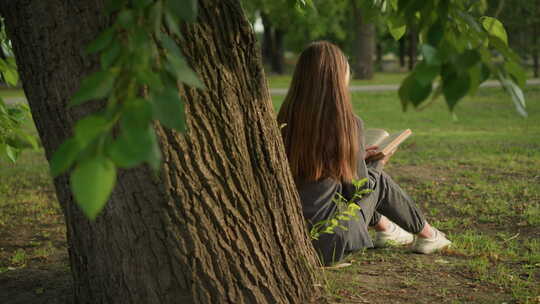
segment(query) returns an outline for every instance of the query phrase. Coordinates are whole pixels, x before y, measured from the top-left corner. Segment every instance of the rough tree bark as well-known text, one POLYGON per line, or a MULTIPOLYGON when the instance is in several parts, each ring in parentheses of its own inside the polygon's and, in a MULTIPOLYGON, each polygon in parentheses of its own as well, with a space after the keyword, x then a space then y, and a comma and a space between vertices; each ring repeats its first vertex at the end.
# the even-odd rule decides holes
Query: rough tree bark
POLYGON ((375 41, 376 33, 374 24, 366 23, 365 19, 362 15, 360 9, 354 0, 351 1, 354 21, 355 41, 355 63, 353 68, 354 74, 354 78, 359 79, 372 79, 374 75, 374 64, 373 59, 375 52, 375 41))
MULTIPOLYGON (((184 28, 183 51, 208 88, 204 91, 184 88, 188 130, 185 136, 157 126, 165 162, 157 176, 144 167, 119 172, 117 185, 104 211, 95 222, 88 222, 74 203, 67 176, 54 179, 57 195, 65 215, 71 268, 73 273, 75 303, 302 303, 311 302, 317 295, 314 271, 316 258, 305 229, 298 198, 282 146, 253 33, 236 0, 200 0, 199 23, 184 28)), ((58 0, 12 0, 0 2, 0 13, 5 17, 9 35, 12 41, 25 91, 48 159, 63 140, 70 135, 75 120, 99 109, 99 104, 67 109, 68 101, 79 85, 81 78, 97 67, 95 58, 88 58, 83 51, 85 45, 111 21, 102 14, 103 0, 68 1, 58 0)))

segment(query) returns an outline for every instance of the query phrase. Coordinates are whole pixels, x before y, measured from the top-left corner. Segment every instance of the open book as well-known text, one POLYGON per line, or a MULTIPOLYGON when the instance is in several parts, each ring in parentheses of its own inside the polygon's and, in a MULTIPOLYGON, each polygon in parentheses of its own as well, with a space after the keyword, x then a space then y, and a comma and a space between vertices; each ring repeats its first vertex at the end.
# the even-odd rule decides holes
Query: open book
POLYGON ((378 153, 372 156, 367 160, 375 160, 380 159, 390 154, 406 139, 413 133, 410 129, 403 130, 392 134, 389 134, 386 130, 382 129, 366 129, 364 134, 365 138, 366 146, 367 147, 374 145, 378 146, 378 153))

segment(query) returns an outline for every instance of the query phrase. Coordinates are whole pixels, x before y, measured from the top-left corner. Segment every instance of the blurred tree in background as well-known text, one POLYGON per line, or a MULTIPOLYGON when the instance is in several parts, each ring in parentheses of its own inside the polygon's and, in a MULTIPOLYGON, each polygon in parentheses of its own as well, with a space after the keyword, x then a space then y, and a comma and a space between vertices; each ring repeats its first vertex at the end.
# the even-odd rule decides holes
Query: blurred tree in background
POLYGON ((540 27, 540 0, 518 0, 512 1, 490 0, 488 2, 487 15, 496 16, 505 26, 508 33, 508 41, 510 46, 520 55, 523 60, 524 65, 532 66, 534 77, 539 77, 540 27))
MULTIPOLYGON (((406 34, 398 40, 393 39, 385 19, 377 18, 380 14, 376 1, 342 0, 338 1, 324 0, 312 0, 313 5, 300 10, 287 0, 243 0, 243 5, 254 24, 259 18, 265 30, 260 37, 264 61, 271 73, 280 74, 286 73, 287 69, 284 57, 287 51, 297 55, 310 41, 321 40, 328 40, 338 45, 349 55, 355 79, 371 79, 375 70, 383 70, 383 59, 386 54, 396 61, 396 68, 412 71, 419 56, 419 33, 412 27, 408 28, 406 34)), ((540 48, 540 42, 538 38, 540 34, 540 0, 519 0, 510 2, 502 0, 481 0, 472 2, 468 10, 474 15, 497 16, 505 25, 510 46, 523 58, 523 63, 533 68, 535 77, 538 77, 538 55, 540 48)))

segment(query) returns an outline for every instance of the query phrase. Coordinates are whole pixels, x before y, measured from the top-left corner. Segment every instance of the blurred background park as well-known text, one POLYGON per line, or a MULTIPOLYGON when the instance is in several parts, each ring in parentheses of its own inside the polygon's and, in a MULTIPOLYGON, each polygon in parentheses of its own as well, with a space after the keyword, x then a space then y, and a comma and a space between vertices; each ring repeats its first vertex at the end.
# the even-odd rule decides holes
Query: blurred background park
MULTIPOLYGON (((414 29, 409 29, 397 42, 388 26, 388 21, 375 18, 355 1, 318 1, 316 7, 306 10, 291 9, 279 1, 256 1, 244 0, 244 6, 258 36, 266 69, 270 77, 271 87, 286 87, 298 54, 309 42, 317 40, 328 40, 338 45, 348 55, 355 79, 364 81, 358 81, 353 84, 371 84, 398 83, 402 80, 404 72, 411 71, 419 59, 419 38, 414 29)), ((502 21, 506 29, 510 46, 521 56, 523 66, 527 69, 529 77, 539 78, 539 58, 540 33, 538 27, 538 4, 534 1, 508 1, 490 0, 488 1, 477 1, 470 9, 488 16, 495 16, 502 21)))
MULTIPOLYGON (((540 1, 478 1, 477 9, 489 16, 495 16, 505 24, 509 44, 519 56, 527 76, 527 84, 524 88, 528 117, 524 118, 515 111, 511 98, 494 82, 463 99, 451 113, 440 96, 422 109, 403 112, 397 92, 400 83, 421 59, 419 48, 422 42, 412 29, 396 42, 386 26, 364 17, 352 1, 318 1, 316 8, 310 11, 291 9, 271 0, 245 1, 244 7, 256 31, 276 113, 281 105, 298 55, 305 45, 314 40, 329 40, 340 46, 349 57, 354 75, 352 98, 356 113, 365 120, 367 127, 379 127, 394 131, 410 127, 414 134, 393 157, 387 169, 391 174, 418 202, 434 225, 447 233, 455 246, 441 254, 426 256, 412 254, 404 248, 365 251, 349 257, 352 267, 325 270, 327 297, 331 302, 346 303, 461 303, 540 303, 540 84, 539 73, 540 33, 540 1)), ((62 212, 58 205, 43 148, 23 151, 16 163, 0 158, 0 293, 15 294, 29 302, 47 295, 56 296, 69 289, 68 261, 62 212)), ((2 87, 0 95, 8 104, 25 102, 23 89, 2 87)), ((25 127, 34 134, 38 134, 31 121, 25 127)), ((11 55, 1 48, 0 57, 7 60, 11 55)))

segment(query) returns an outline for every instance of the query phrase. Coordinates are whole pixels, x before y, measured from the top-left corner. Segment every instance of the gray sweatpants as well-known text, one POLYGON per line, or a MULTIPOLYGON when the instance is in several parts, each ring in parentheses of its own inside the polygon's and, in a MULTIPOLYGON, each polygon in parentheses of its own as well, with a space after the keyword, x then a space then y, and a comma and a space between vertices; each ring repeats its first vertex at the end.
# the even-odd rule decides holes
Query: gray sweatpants
POLYGON ((402 228, 411 233, 416 234, 422 230, 426 222, 425 218, 419 208, 404 190, 388 175, 385 172, 370 168, 368 170, 370 181, 369 186, 373 191, 367 198, 360 201, 361 212, 365 222, 372 226, 378 223, 381 218, 381 214, 385 216, 402 228))

